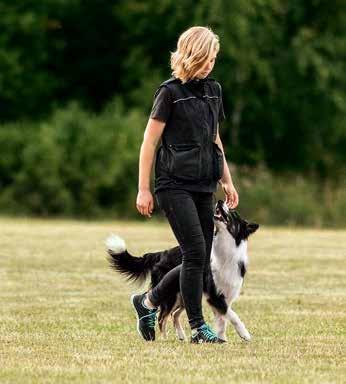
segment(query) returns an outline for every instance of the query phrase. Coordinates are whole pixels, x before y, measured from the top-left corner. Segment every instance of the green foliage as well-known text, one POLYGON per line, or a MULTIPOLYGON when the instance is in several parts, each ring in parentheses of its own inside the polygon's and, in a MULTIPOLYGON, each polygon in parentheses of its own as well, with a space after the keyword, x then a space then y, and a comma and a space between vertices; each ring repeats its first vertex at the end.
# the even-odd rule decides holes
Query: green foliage
POLYGON ((133 215, 138 173, 138 153, 146 119, 152 103, 154 91, 161 81, 170 76, 169 60, 180 33, 192 25, 209 25, 220 37, 221 48, 212 77, 221 81, 227 119, 219 129, 228 160, 240 168, 245 165, 257 170, 255 178, 270 184, 254 185, 252 191, 243 190, 254 202, 269 207, 260 219, 275 223, 286 222, 320 225, 343 222, 344 194, 340 189, 345 177, 346 151, 346 8, 343 0, 302 2, 297 0, 234 0, 194 1, 116 0, 83 1, 52 0, 40 2, 29 0, 5 2, 0 0, 0 121, 4 123, 0 127, 0 205, 2 210, 44 214, 94 215, 108 209, 117 211, 121 208, 133 215), (300 176, 283 177, 279 185, 277 174, 294 172, 300 176), (323 208, 319 206, 320 193, 326 198, 323 208), (262 163, 269 179, 262 180, 262 163))
POLYGON ((341 159, 345 163, 345 158, 336 147, 345 146, 346 140, 346 84, 344 75, 346 68, 344 57, 346 41, 346 8, 339 2, 334 2, 330 8, 320 1, 309 3, 295 1, 289 2, 277 0, 253 0, 247 1, 235 0, 231 2, 219 0, 210 5, 203 1, 205 20, 216 27, 220 34, 222 47, 218 66, 221 80, 224 85, 224 95, 228 112, 228 121, 225 132, 227 146, 232 152, 234 161, 238 163, 257 164, 263 162, 273 170, 292 170, 318 173, 322 177, 338 177, 336 169, 341 159), (209 7, 213 7, 213 12, 208 13, 209 7), (341 158, 335 153, 340 153, 341 158))
POLYGON ((246 167, 232 167, 233 178, 240 197, 239 211, 245 216, 263 224, 280 225, 293 225, 323 227, 344 227, 346 223, 346 211, 345 196, 346 186, 345 179, 337 183, 326 181, 322 182, 318 179, 305 177, 295 173, 289 172, 278 174, 271 172, 262 165, 254 169, 246 167))
MULTIPOLYGON (((120 99, 116 99, 100 114, 96 115, 84 110, 74 102, 63 110, 57 110, 49 120, 34 125, 26 123, 8 124, 0 126, 0 146, 3 150, 0 160, 1 187, 0 192, 0 212, 46 216, 51 215, 78 216, 140 217, 135 207, 138 179, 138 157, 146 118, 136 110, 126 111, 120 99)), ((339 182, 324 181, 291 173, 277 175, 263 166, 255 168, 232 166, 231 172, 240 197, 239 211, 244 215, 262 224, 325 226, 346 226, 346 186, 344 180, 339 182)), ((218 192, 220 198, 225 198, 220 188, 218 192)))
POLYGON ((142 115, 136 111, 126 112, 120 100, 116 100, 109 104, 103 113, 98 116, 82 110, 77 104, 72 104, 64 110, 57 111, 48 122, 41 123, 33 130, 24 129, 25 125, 17 125, 13 131, 13 125, 1 126, 0 144, 4 145, 5 138, 9 149, 2 157, 1 173, 8 176, 2 188, 0 202, 3 211, 17 211, 43 215, 51 214, 84 215, 95 215, 106 210, 115 214, 117 210, 125 209, 137 184, 138 156, 144 122, 142 115))
POLYGON ((46 31, 52 26, 47 17, 47 6, 33 0, 27 0, 19 2, 0 2, 0 120, 13 120, 20 117, 31 117, 43 112, 53 102, 52 98, 59 86, 58 79, 53 72, 48 69, 55 61, 55 51, 46 31))
POLYGON ((213 75, 223 84, 225 110, 228 118, 222 128, 222 137, 226 148, 232 152, 232 162, 253 165, 264 163, 272 170, 292 170, 317 174, 323 178, 340 178, 337 169, 340 163, 346 163, 346 62, 345 58, 346 32, 346 8, 342 0, 326 3, 320 0, 311 2, 276 0, 243 0, 188 1, 120 0, 114 1, 102 0, 95 2, 53 0, 44 2, 26 1, 0 2, 0 117, 1 121, 46 116, 53 109, 69 100, 78 100, 81 105, 98 112, 115 94, 123 98, 125 105, 136 108, 147 114, 152 100, 152 96, 159 83, 170 75, 169 52, 174 50, 179 34, 191 25, 209 25, 220 36, 221 50, 213 75))

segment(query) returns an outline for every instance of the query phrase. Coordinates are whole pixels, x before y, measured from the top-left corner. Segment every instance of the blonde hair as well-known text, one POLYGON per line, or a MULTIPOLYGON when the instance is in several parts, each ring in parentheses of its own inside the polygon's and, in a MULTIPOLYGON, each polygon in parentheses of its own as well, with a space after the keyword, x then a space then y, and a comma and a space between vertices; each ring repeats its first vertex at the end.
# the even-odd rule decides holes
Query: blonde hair
POLYGON ((176 52, 171 52, 171 58, 170 62, 172 71, 172 75, 180 79, 184 83, 193 77, 194 75, 199 69, 214 53, 218 53, 220 46, 219 41, 219 37, 208 27, 195 26, 190 28, 181 34, 178 40, 176 52))

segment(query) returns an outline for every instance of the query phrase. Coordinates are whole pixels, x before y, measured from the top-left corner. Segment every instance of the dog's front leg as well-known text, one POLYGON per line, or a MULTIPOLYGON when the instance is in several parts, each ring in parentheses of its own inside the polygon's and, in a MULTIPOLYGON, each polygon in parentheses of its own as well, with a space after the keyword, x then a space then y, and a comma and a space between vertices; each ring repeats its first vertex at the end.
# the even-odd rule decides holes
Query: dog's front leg
POLYGON ((225 317, 225 315, 222 315, 217 309, 212 306, 211 306, 214 316, 214 327, 218 337, 219 338, 225 341, 227 341, 226 331, 227 327, 227 320, 225 317))
POLYGON ((221 340, 227 341, 226 331, 227 329, 227 322, 226 317, 220 314, 215 314, 215 328, 218 338, 223 339, 221 340))
POLYGON ((229 306, 228 308, 225 316, 232 324, 240 337, 246 341, 250 341, 251 340, 251 336, 247 329, 238 316, 229 306))

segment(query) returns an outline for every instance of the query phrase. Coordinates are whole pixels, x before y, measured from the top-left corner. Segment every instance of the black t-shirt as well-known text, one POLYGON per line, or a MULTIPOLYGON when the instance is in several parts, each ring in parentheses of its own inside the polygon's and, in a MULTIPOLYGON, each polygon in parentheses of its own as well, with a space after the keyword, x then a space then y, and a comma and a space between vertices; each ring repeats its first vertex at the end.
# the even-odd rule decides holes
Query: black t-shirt
MULTIPOLYGON (((166 122, 170 116, 172 105, 172 99, 170 91, 167 87, 161 87, 154 101, 150 115, 150 118, 156 119, 161 121, 166 122)), ((225 119, 225 115, 223 106, 222 97, 220 99, 220 103, 218 121, 220 124, 225 119)), ((212 114, 210 118, 212 119, 212 114)))
POLYGON ((150 118, 156 119, 162 121, 162 122, 166 122, 170 116, 171 109, 172 105, 172 98, 169 89, 166 87, 161 87, 161 88, 154 101, 150 115, 150 118))

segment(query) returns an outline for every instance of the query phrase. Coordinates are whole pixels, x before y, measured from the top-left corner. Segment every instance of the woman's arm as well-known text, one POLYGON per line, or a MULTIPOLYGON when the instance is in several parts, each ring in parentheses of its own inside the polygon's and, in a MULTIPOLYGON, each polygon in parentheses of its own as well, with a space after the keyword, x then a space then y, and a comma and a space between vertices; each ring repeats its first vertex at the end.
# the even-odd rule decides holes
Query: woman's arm
POLYGON ((152 210, 154 205, 153 197, 150 190, 150 177, 156 148, 164 129, 166 123, 155 119, 150 118, 145 129, 144 136, 140 151, 139 166, 138 193, 136 203, 136 207, 141 214, 151 217, 152 210))
POLYGON ((215 142, 220 148, 222 150, 224 161, 224 168, 223 175, 220 181, 220 183, 226 196, 226 203, 230 208, 234 208, 238 205, 239 201, 238 193, 237 192, 234 187, 230 171, 227 162, 224 152, 223 143, 222 145, 221 139, 219 135, 219 125, 218 123, 217 129, 217 133, 216 137, 215 142))

